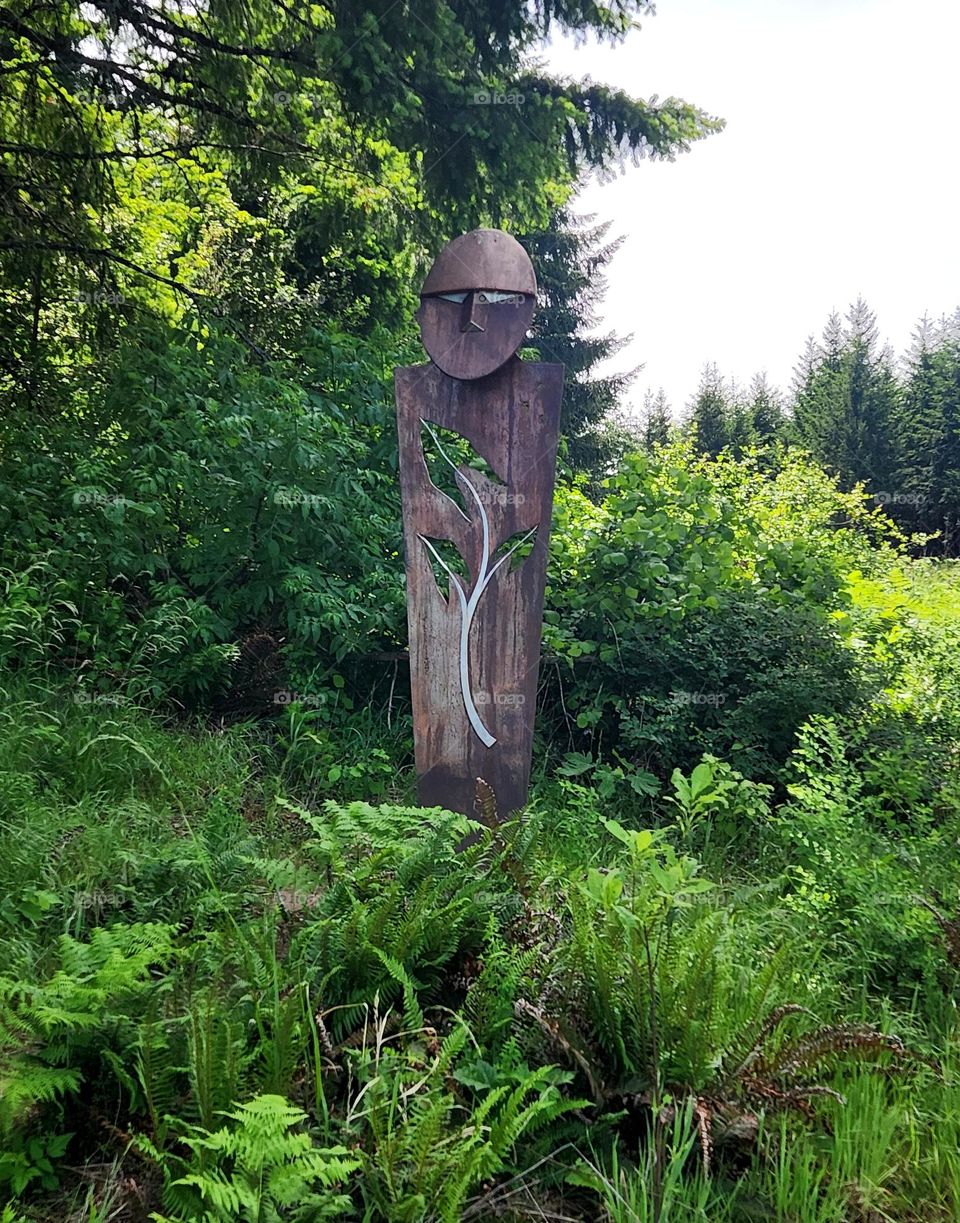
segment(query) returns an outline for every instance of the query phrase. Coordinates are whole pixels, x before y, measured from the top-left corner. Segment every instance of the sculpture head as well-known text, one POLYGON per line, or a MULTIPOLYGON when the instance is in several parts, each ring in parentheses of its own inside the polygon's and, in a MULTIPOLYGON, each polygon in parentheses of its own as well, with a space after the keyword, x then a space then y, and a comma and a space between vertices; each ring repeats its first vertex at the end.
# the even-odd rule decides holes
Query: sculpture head
POLYGON ((421 304, 417 314, 424 348, 434 363, 449 376, 466 380, 480 378, 497 370, 514 355, 522 343, 531 322, 536 302, 536 281, 531 260, 518 241, 501 230, 478 229, 453 239, 441 250, 421 289, 421 304))

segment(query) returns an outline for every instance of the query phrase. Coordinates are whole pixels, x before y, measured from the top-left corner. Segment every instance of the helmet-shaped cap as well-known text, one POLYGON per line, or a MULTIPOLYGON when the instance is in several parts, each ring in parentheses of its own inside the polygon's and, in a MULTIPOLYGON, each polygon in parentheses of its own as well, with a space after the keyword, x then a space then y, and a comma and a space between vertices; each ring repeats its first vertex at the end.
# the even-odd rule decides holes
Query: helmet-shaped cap
POLYGON ((505 231, 481 228, 471 231, 452 240, 442 249, 428 274, 421 290, 421 296, 484 289, 535 296, 537 291, 536 279, 530 258, 519 242, 505 231))

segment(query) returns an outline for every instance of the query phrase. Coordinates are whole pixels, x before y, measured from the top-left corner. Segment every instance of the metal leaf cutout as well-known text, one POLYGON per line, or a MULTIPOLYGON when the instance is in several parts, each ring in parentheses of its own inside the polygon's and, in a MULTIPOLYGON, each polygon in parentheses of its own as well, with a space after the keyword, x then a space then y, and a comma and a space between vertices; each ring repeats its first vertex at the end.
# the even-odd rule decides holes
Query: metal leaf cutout
POLYGON ((452 430, 446 429, 421 419, 421 448, 430 479, 434 486, 451 499, 465 517, 470 517, 471 501, 469 505, 464 499, 458 474, 458 466, 465 466, 484 475, 497 490, 506 490, 506 485, 483 456, 479 454, 463 436, 452 430))
POLYGON ((512 563, 508 568, 515 569, 528 557, 535 544, 538 527, 536 526, 525 532, 519 532, 505 540, 497 549, 493 556, 494 564, 492 572, 499 568, 501 564, 512 558, 512 563))
POLYGON ((435 579, 441 594, 445 591, 448 600, 453 597, 453 577, 467 583, 468 576, 466 564, 453 542, 446 538, 421 536, 428 550, 435 579), (449 583, 444 580, 444 575, 451 575, 449 583))
POLYGON ((459 671, 461 692, 467 717, 475 733, 488 748, 498 741, 488 730, 481 719, 472 694, 469 671, 469 639, 474 618, 480 599, 494 576, 516 553, 534 539, 539 526, 517 534, 500 544, 493 553, 489 517, 483 500, 472 483, 450 458, 430 424, 421 418, 421 424, 432 439, 442 459, 452 471, 463 500, 466 516, 474 522, 473 511, 477 514, 482 532, 482 541, 480 565, 472 589, 440 553, 437 543, 423 535, 418 535, 433 563, 448 575, 451 590, 456 594, 460 610, 459 671))

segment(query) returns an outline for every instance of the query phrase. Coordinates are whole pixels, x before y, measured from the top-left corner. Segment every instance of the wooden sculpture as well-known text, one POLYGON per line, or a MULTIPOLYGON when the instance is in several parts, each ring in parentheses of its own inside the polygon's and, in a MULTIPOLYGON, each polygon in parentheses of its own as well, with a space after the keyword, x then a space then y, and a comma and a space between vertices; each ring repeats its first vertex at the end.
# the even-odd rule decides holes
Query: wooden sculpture
POLYGON ((536 301, 536 281, 530 259, 517 241, 502 231, 482 229, 455 238, 441 252, 423 284, 418 320, 430 363, 395 370, 415 752, 419 801, 483 818, 475 808, 478 777, 491 786, 501 815, 523 806, 528 789, 537 686, 547 551, 551 518, 563 372, 563 365, 523 362, 516 354, 529 328, 536 301))

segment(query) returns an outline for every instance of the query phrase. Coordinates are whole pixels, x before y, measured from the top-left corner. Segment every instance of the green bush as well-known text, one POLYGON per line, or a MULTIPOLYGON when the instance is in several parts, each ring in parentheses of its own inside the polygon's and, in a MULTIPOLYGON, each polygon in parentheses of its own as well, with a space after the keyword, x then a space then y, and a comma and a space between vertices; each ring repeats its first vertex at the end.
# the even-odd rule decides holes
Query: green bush
POLYGON ((19 593, 0 628, 0 644, 28 637, 49 644, 49 658, 79 671, 92 689, 125 696, 207 701, 242 680, 249 704, 270 706, 284 672, 254 667, 259 641, 284 654, 287 682, 310 694, 329 686, 336 661, 377 641, 395 641, 403 621, 398 491, 391 463, 396 446, 388 381, 392 351, 329 331, 312 333, 294 378, 282 363, 258 364, 237 340, 188 320, 179 331, 140 332, 85 413, 42 422, 27 410, 5 415, 0 431, 0 562, 39 591, 19 593))
POLYGON ((753 462, 697 457, 685 442, 645 455, 628 456, 599 507, 573 490, 559 492, 543 639, 560 661, 545 669, 547 734, 553 741, 571 737, 577 750, 608 756, 617 749, 633 764, 666 776, 674 766, 692 767, 705 750, 726 758, 754 780, 774 780, 792 749, 796 732, 811 715, 846 711, 881 687, 886 674, 875 646, 889 634, 899 612, 857 602, 850 583, 869 575, 881 586, 897 561, 890 527, 859 493, 843 494, 824 474, 798 456, 787 456, 773 474, 753 462))

